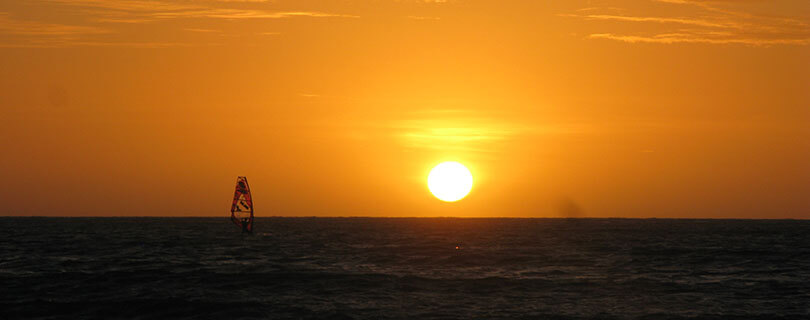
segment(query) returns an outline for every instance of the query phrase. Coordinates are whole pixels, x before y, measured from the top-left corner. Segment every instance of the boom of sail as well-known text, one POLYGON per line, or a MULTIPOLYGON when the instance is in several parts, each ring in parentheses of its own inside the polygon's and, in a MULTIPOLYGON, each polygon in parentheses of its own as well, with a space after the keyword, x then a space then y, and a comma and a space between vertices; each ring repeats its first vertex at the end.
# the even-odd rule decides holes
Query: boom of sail
POLYGON ((231 209, 231 220, 245 232, 253 232, 254 212, 254 208, 250 189, 246 177, 242 176, 238 176, 236 186, 231 209))

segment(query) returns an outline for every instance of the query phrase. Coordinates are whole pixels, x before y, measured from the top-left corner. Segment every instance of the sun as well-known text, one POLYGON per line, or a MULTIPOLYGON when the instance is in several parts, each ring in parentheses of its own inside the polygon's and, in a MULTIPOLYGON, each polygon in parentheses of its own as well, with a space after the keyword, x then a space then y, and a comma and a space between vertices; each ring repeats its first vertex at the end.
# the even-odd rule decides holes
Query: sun
POLYGON ((432 169, 428 176, 428 188, 435 197, 443 201, 450 202, 455 202, 465 197, 471 190, 473 183, 473 178, 471 172, 462 164, 458 162, 450 161, 438 164, 432 169))

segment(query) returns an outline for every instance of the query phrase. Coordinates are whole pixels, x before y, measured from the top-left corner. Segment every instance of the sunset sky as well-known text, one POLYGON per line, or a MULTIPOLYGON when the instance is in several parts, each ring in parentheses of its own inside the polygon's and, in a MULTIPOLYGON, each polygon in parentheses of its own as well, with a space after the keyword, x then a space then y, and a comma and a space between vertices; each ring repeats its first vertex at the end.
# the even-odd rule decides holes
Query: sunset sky
POLYGON ((342 216, 810 218, 810 2, 806 0, 611 0, 521 1, 445 0, 230 0, 224 1, 77 0, 3 0, 0 9, 0 215, 185 216, 228 216, 237 175, 249 177, 258 216, 342 216), (461 201, 446 204, 431 195, 425 182, 430 168, 443 161, 459 161, 475 176, 472 192, 461 201))

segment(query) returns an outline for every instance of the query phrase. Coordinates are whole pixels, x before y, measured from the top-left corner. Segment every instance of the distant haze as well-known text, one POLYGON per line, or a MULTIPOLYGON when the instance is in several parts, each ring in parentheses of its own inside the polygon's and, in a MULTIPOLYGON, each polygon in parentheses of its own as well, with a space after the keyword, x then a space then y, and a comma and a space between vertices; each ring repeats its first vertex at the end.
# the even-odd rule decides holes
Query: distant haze
POLYGON ((583 1, 484 1, 480 0, 412 1, 211 1, 51 0, 2 2, 0 10, 0 215, 183 216, 227 216, 237 175, 247 176, 253 190, 257 216, 382 216, 810 218, 810 5, 804 0, 748 1, 583 1), (457 203, 443 203, 431 195, 425 182, 430 168, 443 161, 459 161, 470 169, 475 179, 471 194, 457 203))

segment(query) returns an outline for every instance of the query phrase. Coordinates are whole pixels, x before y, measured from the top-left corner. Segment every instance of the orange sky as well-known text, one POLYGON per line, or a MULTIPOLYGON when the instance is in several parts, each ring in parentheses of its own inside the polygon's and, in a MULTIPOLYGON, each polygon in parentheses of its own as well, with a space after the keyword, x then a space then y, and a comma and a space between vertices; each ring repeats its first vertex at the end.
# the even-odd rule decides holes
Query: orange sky
POLYGON ((810 218, 810 4, 807 0, 741 1, 680 0, 526 1, 439 0, 267 1, 33 0, 0 2, 0 215, 118 215, 227 216, 236 176, 245 174, 251 182, 258 216, 410 216, 810 218), (470 195, 458 203, 442 203, 428 192, 425 181, 430 167, 446 159, 462 162, 472 170, 476 182, 470 195))

